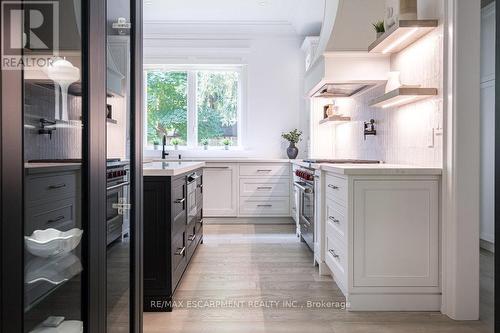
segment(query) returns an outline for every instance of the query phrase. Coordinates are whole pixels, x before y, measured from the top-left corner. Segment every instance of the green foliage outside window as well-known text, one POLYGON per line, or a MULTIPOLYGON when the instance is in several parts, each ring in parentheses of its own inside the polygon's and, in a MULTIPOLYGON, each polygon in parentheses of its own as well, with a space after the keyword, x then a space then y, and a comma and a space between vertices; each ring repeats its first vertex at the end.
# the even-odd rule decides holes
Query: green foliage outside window
MULTIPOLYGON (((239 74, 233 71, 196 71, 196 107, 198 126, 198 143, 203 145, 202 140, 208 140, 209 146, 222 146, 225 138, 231 140, 233 146, 238 144, 238 135, 237 131, 239 88, 238 90, 239 74)), ((179 139, 181 145, 185 145, 187 141, 188 116, 188 75, 187 71, 169 72, 152 71, 147 73, 147 103, 148 143, 161 142, 163 135, 167 135, 169 144, 173 138, 179 139)))

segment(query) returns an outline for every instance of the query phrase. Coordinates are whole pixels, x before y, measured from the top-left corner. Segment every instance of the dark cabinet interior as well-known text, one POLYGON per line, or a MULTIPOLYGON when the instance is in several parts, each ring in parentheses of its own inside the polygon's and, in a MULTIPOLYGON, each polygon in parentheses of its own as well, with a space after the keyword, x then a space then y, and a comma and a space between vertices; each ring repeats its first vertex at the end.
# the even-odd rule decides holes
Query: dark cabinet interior
POLYGON ((196 171, 197 178, 190 181, 188 177, 190 173, 172 177, 144 177, 144 248, 143 252, 144 264, 144 311, 172 311, 172 297, 189 263, 199 244, 203 243, 203 214, 202 201, 203 177, 202 169, 196 171))

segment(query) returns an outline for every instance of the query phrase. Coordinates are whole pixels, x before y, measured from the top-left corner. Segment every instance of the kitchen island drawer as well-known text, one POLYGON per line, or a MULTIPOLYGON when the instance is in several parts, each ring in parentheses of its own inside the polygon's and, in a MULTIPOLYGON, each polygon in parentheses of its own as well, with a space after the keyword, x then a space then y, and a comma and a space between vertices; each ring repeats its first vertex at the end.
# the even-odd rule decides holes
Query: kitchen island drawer
POLYGON ((347 205, 347 195, 348 187, 347 180, 344 178, 338 177, 331 174, 326 174, 325 181, 325 191, 327 197, 331 197, 339 201, 343 205, 347 205))
POLYGON ((257 197, 288 197, 290 194, 290 182, 288 179, 280 180, 273 180, 263 181, 260 179, 251 178, 253 179, 240 178, 240 196, 257 197))
POLYGON ((326 229, 327 235, 332 234, 337 234, 335 235, 347 244, 346 234, 347 236, 347 223, 348 221, 345 212, 345 208, 334 201, 327 198, 325 202, 325 209, 326 229))
POLYGON ((240 176, 252 176, 271 177, 269 176, 276 177, 283 177, 290 178, 290 166, 287 162, 286 164, 240 164, 240 168, 239 172, 240 176))
POLYGON ((74 197, 76 194, 77 174, 74 172, 69 172, 65 173, 62 173, 39 176, 32 176, 28 177, 26 186, 27 204, 28 206, 36 204, 40 201, 50 200, 54 198, 74 197))
POLYGON ((260 198, 240 197, 240 216, 290 216, 290 201, 289 197, 276 197, 260 198))
MULTIPOLYGON (((347 287, 347 264, 348 266, 347 248, 346 244, 338 238, 333 235, 326 235, 326 247, 325 262, 329 268, 333 273, 335 280, 341 289, 347 287)), ((345 290, 342 291, 345 293, 345 290)))

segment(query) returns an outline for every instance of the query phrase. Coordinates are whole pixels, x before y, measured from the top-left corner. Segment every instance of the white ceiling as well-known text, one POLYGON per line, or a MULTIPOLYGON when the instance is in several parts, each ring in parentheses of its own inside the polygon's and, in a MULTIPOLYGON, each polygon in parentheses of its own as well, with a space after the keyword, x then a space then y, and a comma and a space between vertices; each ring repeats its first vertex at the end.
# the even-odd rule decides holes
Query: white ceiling
POLYGON ((205 23, 258 24, 275 24, 279 25, 288 24, 292 26, 298 35, 319 35, 324 14, 324 0, 144 0, 144 22, 165 22, 171 24, 177 22, 183 25, 190 22, 201 24, 205 23))

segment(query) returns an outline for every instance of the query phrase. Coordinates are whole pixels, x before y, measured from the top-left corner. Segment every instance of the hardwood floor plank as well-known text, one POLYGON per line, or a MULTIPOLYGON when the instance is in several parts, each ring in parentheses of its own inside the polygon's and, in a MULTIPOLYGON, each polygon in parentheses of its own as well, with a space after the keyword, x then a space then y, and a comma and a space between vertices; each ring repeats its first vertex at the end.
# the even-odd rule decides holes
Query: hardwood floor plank
POLYGON ((317 267, 313 266, 312 252, 295 236, 295 225, 219 225, 212 224, 204 226, 204 244, 199 247, 174 296, 177 305, 172 313, 144 313, 144 333, 226 333, 305 333, 357 333, 397 333, 485 333, 489 332, 483 322, 458 322, 436 312, 350 312, 345 310, 345 298, 331 277, 319 276, 317 267))

